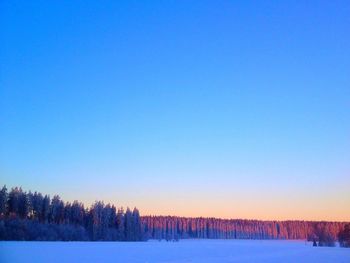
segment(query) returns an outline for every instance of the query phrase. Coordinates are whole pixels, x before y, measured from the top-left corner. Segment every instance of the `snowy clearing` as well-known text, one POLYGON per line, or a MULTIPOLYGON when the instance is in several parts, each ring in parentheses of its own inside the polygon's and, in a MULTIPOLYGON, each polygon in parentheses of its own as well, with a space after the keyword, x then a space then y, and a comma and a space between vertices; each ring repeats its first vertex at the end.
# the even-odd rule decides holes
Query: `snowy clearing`
POLYGON ((178 242, 153 241, 145 242, 0 242, 0 263, 43 262, 76 262, 147 262, 151 263, 156 262, 216 262, 220 263, 229 262, 294 262, 350 262, 350 249, 335 247, 312 247, 312 243, 307 243, 303 241, 277 241, 255 240, 181 240, 178 242))

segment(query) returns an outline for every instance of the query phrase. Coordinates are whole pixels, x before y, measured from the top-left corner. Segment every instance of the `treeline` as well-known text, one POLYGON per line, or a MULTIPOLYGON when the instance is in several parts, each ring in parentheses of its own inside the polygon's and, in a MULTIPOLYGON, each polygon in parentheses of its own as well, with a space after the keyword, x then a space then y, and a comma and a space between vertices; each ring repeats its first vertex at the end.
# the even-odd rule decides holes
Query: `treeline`
POLYGON ((138 241, 143 240, 141 221, 139 212, 135 207, 132 212, 128 207, 125 212, 122 208, 117 209, 114 205, 96 202, 90 207, 86 209, 80 201, 68 202, 64 202, 57 194, 52 198, 48 195, 44 195, 37 192, 26 192, 17 187, 13 188, 8 192, 5 185, 0 192, 0 240, 38 240, 61 241, 138 241))
POLYGON ((131 211, 128 207, 125 212, 122 208, 118 208, 113 205, 97 201, 87 209, 80 201, 65 202, 57 195, 52 197, 36 192, 26 192, 17 186, 8 191, 5 185, 0 191, 0 240, 31 240, 64 241, 138 241, 150 239, 160 239, 173 240, 193 238, 212 239, 298 239, 314 241, 314 245, 323 246, 334 246, 337 240, 341 246, 350 247, 350 224, 343 222, 284 221, 274 221, 204 218, 191 218, 171 216, 146 216, 140 217, 139 211, 135 208, 131 211))
POLYGON ((301 221, 271 221, 251 220, 229 219, 205 218, 192 218, 169 216, 145 216, 141 218, 146 238, 155 239, 161 239, 172 240, 192 238, 227 239, 300 239, 314 241, 321 246, 332 246, 338 240, 344 240, 342 244, 349 244, 350 239, 350 235, 346 234, 342 236, 340 235, 345 228, 350 230, 350 226, 343 222, 323 222, 301 221))

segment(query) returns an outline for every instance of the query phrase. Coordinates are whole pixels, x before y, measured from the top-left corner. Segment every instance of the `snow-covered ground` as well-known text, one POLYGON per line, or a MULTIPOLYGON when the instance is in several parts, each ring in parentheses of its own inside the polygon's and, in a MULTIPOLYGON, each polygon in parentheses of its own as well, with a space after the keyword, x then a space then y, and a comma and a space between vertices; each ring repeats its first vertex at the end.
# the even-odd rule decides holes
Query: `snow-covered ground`
POLYGON ((158 262, 198 262, 202 263, 213 262, 221 263, 228 262, 300 262, 337 262, 350 263, 350 249, 335 247, 331 248, 327 247, 312 247, 311 243, 306 243, 302 241, 271 241, 249 240, 181 240, 178 242, 153 241, 145 242, 130 243, 124 242, 0 242, 0 263, 7 263, 56 262, 63 263, 72 262, 76 263, 81 262, 85 263, 92 262, 147 262, 151 263, 158 262))

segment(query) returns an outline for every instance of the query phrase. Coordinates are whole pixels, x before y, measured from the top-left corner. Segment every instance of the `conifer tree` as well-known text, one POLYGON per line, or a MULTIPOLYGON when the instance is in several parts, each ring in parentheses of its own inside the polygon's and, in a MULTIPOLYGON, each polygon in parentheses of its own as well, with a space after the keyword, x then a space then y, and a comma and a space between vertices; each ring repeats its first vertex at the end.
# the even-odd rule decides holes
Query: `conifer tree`
POLYGON ((0 217, 5 215, 6 211, 6 208, 8 195, 6 186, 4 185, 1 190, 0 193, 0 217))

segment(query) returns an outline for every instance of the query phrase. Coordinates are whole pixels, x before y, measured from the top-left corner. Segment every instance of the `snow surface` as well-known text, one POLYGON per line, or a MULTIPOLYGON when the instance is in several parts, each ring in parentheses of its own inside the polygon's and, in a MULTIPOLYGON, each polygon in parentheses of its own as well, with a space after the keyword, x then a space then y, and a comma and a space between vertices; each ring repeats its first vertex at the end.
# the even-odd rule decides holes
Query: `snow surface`
POLYGON ((312 244, 301 241, 232 240, 231 240, 181 240, 178 242, 153 241, 143 242, 0 242, 0 263, 8 263, 55 262, 63 263, 72 262, 76 263, 81 262, 147 262, 151 263, 156 262, 199 262, 203 263, 214 262, 220 263, 231 262, 309 262, 345 262, 350 263, 350 249, 335 247, 312 247, 312 244))

